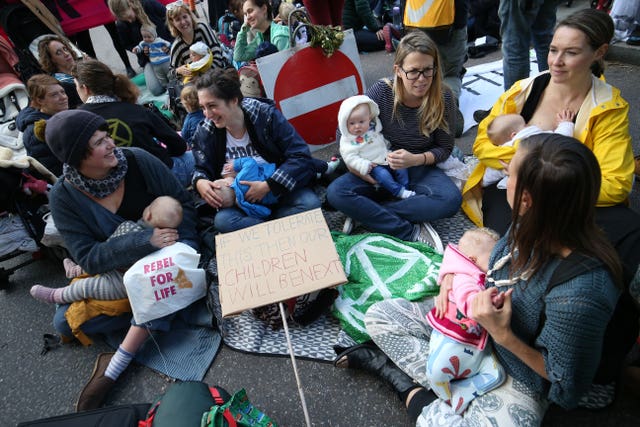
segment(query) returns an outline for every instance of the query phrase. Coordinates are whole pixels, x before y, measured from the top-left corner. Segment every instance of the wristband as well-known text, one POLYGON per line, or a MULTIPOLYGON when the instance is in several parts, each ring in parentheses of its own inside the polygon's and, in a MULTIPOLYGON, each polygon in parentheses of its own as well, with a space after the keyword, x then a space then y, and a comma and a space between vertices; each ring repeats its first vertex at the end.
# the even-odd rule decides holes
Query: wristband
POLYGON ((427 157, 427 153, 425 152, 423 152, 424 160, 424 165, 427 165, 427 161, 428 161, 427 157))

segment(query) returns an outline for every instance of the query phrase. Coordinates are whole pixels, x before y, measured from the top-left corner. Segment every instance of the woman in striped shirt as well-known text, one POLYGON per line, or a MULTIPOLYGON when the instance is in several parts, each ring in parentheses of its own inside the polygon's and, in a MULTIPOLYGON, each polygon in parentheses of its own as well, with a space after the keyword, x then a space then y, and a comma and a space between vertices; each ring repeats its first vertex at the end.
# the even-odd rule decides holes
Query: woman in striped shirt
POLYGON ((166 13, 167 25, 171 33, 175 38, 170 48, 171 67, 177 74, 183 77, 191 76, 191 72, 187 66, 189 59, 189 49, 191 45, 199 41, 205 43, 211 50, 213 57, 212 68, 227 68, 229 65, 223 55, 220 43, 216 35, 206 23, 202 22, 197 22, 187 3, 179 0, 166 6, 166 13))

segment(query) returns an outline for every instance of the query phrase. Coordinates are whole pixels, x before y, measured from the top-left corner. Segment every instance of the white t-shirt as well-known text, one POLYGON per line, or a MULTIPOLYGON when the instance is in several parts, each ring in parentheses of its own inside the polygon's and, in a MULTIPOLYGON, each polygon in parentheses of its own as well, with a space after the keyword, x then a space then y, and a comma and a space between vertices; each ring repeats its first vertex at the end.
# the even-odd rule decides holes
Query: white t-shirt
POLYGON ((241 138, 234 138, 227 130, 226 135, 226 147, 225 160, 227 161, 245 157, 251 157, 255 159, 257 163, 262 164, 268 163, 258 154, 253 145, 246 130, 241 138))

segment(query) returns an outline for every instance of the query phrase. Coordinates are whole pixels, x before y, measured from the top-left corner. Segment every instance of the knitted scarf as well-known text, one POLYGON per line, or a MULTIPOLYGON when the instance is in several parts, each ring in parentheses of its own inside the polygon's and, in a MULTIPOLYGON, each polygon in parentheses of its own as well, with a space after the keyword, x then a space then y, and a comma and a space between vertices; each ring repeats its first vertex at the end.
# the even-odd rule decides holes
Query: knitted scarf
POLYGON ((105 198, 116 190, 128 171, 128 164, 125 156, 123 152, 120 148, 114 148, 114 154, 118 161, 117 166, 112 169, 107 177, 103 179, 94 179, 86 177, 79 172, 76 168, 65 163, 63 166, 63 174, 64 178, 77 188, 99 199, 105 198))

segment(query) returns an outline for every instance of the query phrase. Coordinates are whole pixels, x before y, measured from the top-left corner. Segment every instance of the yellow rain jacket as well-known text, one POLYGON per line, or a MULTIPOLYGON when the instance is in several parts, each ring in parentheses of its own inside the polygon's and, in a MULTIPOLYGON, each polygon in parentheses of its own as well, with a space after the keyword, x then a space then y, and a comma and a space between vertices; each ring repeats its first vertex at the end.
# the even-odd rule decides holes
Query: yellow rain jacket
MULTIPOLYGON (((592 86, 579 110, 575 124, 574 137, 593 151, 600 165, 602 177, 602 183, 597 203, 599 207, 613 206, 625 202, 632 187, 634 168, 634 164, 628 118, 629 105, 621 96, 619 90, 594 76, 592 86)), ((496 116, 504 114, 520 113, 530 93, 535 76, 516 83, 497 100, 488 116, 479 124, 477 136, 473 148, 473 153, 480 161, 470 176, 463 190, 463 198, 462 209, 477 226, 483 226, 482 209, 482 194, 481 183, 484 172, 487 167, 502 169, 500 161, 509 162, 517 149, 517 142, 511 147, 493 145, 487 135, 487 127, 496 116)))

